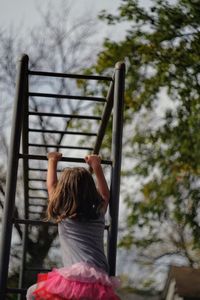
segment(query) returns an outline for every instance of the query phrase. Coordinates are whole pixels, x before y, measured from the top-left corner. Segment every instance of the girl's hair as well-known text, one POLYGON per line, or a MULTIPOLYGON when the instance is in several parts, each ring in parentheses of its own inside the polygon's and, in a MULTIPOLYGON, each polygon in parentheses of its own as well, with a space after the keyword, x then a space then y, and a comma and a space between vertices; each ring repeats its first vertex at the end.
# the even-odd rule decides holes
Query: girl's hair
POLYGON ((96 188, 92 175, 84 168, 68 168, 64 169, 57 184, 51 194, 49 200, 47 210, 47 218, 48 220, 52 219, 57 222, 59 222, 67 217, 72 218, 84 219, 88 220, 93 219, 97 219, 103 207, 103 201, 101 197, 96 188))

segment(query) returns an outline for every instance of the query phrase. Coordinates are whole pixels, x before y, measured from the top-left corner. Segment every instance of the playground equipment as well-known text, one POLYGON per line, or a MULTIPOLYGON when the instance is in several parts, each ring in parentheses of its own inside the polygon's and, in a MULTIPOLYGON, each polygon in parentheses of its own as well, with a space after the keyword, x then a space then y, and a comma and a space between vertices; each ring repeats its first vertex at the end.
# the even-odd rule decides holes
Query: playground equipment
MULTIPOLYGON (((4 300, 8 294, 19 294, 19 299, 23 299, 26 292, 24 285, 26 273, 32 271, 26 267, 27 259, 27 246, 28 230, 29 226, 56 226, 50 222, 46 222, 41 219, 33 219, 34 213, 31 209, 35 206, 43 211, 43 207, 46 205, 47 197, 39 197, 37 192, 45 190, 39 187, 34 188, 30 186, 32 181, 43 182, 43 173, 47 170, 37 166, 36 161, 45 163, 47 159, 45 155, 31 154, 30 149, 42 147, 46 149, 53 148, 57 150, 61 148, 74 150, 89 150, 90 152, 98 155, 105 135, 108 123, 112 115, 112 139, 111 156, 109 160, 102 160, 102 164, 111 165, 111 187, 110 185, 111 197, 109 207, 109 223, 106 227, 107 233, 107 255, 110 268, 110 275, 115 275, 116 267, 116 257, 119 203, 121 158, 122 146, 123 110, 124 87, 125 71, 125 65, 122 61, 117 63, 112 77, 92 75, 69 74, 35 71, 29 70, 29 57, 24 53, 19 61, 16 89, 16 94, 13 114, 11 134, 10 149, 7 172, 6 191, 2 223, 2 227, 0 255, 0 299, 4 300), (110 82, 106 98, 91 96, 76 96, 65 94, 55 94, 40 92, 33 92, 29 90, 29 82, 30 78, 35 76, 49 78, 62 78, 80 80, 106 81, 110 82), (69 99, 72 101, 78 100, 104 104, 102 116, 61 114, 49 112, 30 111, 29 100, 30 96, 46 100, 60 99, 66 101, 69 99), (42 117, 61 118, 88 120, 99 120, 99 126, 96 133, 65 130, 67 131, 53 130, 45 128, 30 128, 29 120, 31 116, 42 118, 42 117), (19 288, 9 288, 7 284, 11 245, 11 239, 14 224, 23 228, 22 252, 21 268, 19 279, 19 288), (30 134, 34 132, 36 134, 52 134, 76 136, 95 136, 95 141, 92 146, 68 145, 57 145, 36 143, 30 142, 30 134), (22 160, 23 168, 24 200, 24 219, 14 218, 16 188, 18 176, 19 160, 22 160), (35 199, 39 199, 45 203, 37 204, 35 199), (30 178, 35 171, 38 178, 30 178), (31 195, 35 192, 36 196, 31 195)), ((60 161, 72 163, 83 163, 85 159, 78 157, 64 157, 60 161)), ((36 212, 37 217, 40 213, 36 212)))

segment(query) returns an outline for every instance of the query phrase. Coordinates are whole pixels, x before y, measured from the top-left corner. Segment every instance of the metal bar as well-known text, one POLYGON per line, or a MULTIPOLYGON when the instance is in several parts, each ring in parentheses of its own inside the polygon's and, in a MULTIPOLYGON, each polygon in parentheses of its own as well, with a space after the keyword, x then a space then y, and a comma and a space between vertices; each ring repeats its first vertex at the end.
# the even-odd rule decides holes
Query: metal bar
POLYGON ((99 80, 112 81, 112 78, 108 76, 91 75, 77 74, 58 73, 51 72, 37 71, 33 71, 29 70, 28 74, 31 75, 43 76, 54 77, 72 78, 75 79, 82 79, 99 80))
POLYGON ((35 144, 31 143, 27 146, 34 147, 40 147, 55 148, 69 149, 80 150, 86 150, 93 151, 93 148, 91 147, 71 146, 56 145, 48 144, 49 145, 41 144, 35 144))
POLYGON ((33 171, 37 172, 38 171, 46 172, 47 170, 47 168, 37 168, 29 167, 29 171, 33 171))
MULTIPOLYGON (((47 170, 47 168, 36 168, 30 167, 29 170, 31 171, 35 171, 38 172, 36 171, 46 172, 47 170)), ((58 169, 57 172, 61 172, 63 170, 58 169)), ((30 179, 29 178, 29 180, 30 180, 30 179)))
MULTIPOLYGON (((23 116, 22 131, 22 149, 23 153, 28 153, 28 139, 29 141, 28 132, 28 124, 29 120, 28 115, 28 108, 29 104, 28 91, 29 88, 28 75, 26 81, 26 86, 23 116)), ((22 230, 22 255, 20 268, 19 277, 18 288, 22 289, 24 287, 25 275, 26 254, 27 248, 28 228, 26 224, 22 230)), ((27 202, 28 196, 28 169, 29 165, 27 159, 23 160, 23 174, 24 194, 24 219, 28 218, 28 200, 27 202)), ((19 294, 18 299, 19 300, 23 300, 23 296, 19 294)))
POLYGON ((29 181, 33 181, 46 182, 46 179, 42 179, 34 178, 29 178, 29 181))
POLYGON ((104 103, 106 100, 105 98, 101 97, 84 96, 74 95, 65 95, 59 94, 45 93, 29 92, 29 96, 35 97, 50 98, 62 99, 79 100, 83 100, 96 102, 100 102, 104 103))
POLYGON ((16 224, 23 224, 32 225, 39 226, 37 225, 53 226, 57 226, 57 224, 55 223, 45 221, 37 220, 21 219, 13 219, 13 223, 16 224))
POLYGON ((58 117, 69 118, 84 119, 97 120, 101 120, 101 117, 97 116, 84 115, 80 115, 64 114, 49 113, 45 112, 31 112, 30 110, 29 115, 40 116, 58 117))
POLYGON ((45 191, 46 193, 47 189, 41 188, 40 188, 29 188, 29 191, 45 191))
POLYGON ((62 134, 77 135, 91 136, 95 136, 97 135, 96 133, 80 132, 66 131, 52 130, 48 130, 29 128, 29 132, 47 133, 58 134, 62 134))
POLYGON ((111 157, 113 162, 111 172, 111 193, 109 209, 110 209, 110 228, 108 232, 108 260, 110 268, 110 275, 115 275, 116 267, 117 240, 118 224, 119 203, 120 183, 121 160, 122 146, 123 119, 123 114, 124 92, 125 70, 125 64, 122 62, 118 62, 115 67, 114 101, 113 114, 112 142, 112 153, 111 157))
POLYGON ((29 206, 31 206, 35 204, 35 205, 39 206, 43 206, 47 205, 47 200, 46 198, 45 202, 42 200, 38 200, 40 199, 36 200, 32 200, 35 201, 33 203, 29 201, 29 206), (37 201, 41 201, 42 202, 37 202, 37 201))
POLYGON ((95 143, 93 152, 96 154, 98 154, 104 137, 106 129, 111 113, 113 106, 113 94, 114 88, 114 84, 113 80, 110 84, 110 85, 107 96, 107 101, 104 106, 104 109, 102 115, 102 119, 97 136, 96 143, 95 143))
MULTIPOLYGON (((19 224, 35 225, 36 226, 41 225, 56 226, 59 224, 47 221, 36 220, 22 219, 13 219, 12 221, 14 222, 12 223, 19 224)), ((110 226, 111 225, 105 225, 105 230, 108 230, 110 226)))
POLYGON ((18 66, 18 71, 16 87, 16 91, 12 123, 9 158, 8 165, 6 183, 6 193, 5 197, 3 217, 2 224, 1 243, 0 260, 0 299, 5 299, 8 274, 8 269, 10 252, 12 231, 12 217, 14 213, 15 198, 18 164, 19 150, 20 144, 22 121, 23 111, 24 97, 25 99, 26 82, 28 67, 28 55, 23 55, 20 60, 18 66))
POLYGON ((47 200, 47 197, 33 196, 29 196, 29 199, 36 199, 43 200, 47 200))
MULTIPOLYGON (((19 154, 19 158, 28 158, 34 160, 47 160, 47 157, 45 156, 39 155, 35 155, 19 154)), ((85 162, 84 158, 80 158, 66 157, 62 157, 60 160, 60 161, 69 162, 81 163, 85 163, 85 162)), ((101 162, 102 164, 111 165, 112 163, 112 161, 108 160, 102 160, 101 162)), ((37 180, 35 179, 28 179, 31 180, 37 180)), ((42 179, 38 179, 39 181, 42 179)))
POLYGON ((47 204, 42 204, 44 205, 40 204, 39 205, 37 204, 31 204, 30 202, 29 207, 33 206, 34 207, 47 207, 47 204))

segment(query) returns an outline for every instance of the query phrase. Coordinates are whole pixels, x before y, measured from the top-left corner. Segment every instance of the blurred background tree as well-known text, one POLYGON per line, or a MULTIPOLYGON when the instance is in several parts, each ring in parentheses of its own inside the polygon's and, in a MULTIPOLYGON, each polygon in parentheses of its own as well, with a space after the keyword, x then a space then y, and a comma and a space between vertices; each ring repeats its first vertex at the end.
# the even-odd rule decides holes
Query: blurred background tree
POLYGON ((97 62, 92 69, 99 73, 107 73, 117 60, 125 60, 127 66, 126 81, 124 145, 123 151, 124 165, 123 169, 124 195, 126 206, 126 224, 122 230, 121 246, 127 248, 132 256, 132 268, 136 263, 140 266, 134 284, 148 288, 160 288, 159 282, 161 275, 155 280, 158 270, 166 271, 166 266, 173 262, 198 267, 200 266, 200 157, 199 153, 200 145, 199 127, 200 123, 200 12, 199 1, 191 0, 165 1, 155 0, 149 9, 140 6, 139 1, 129 0, 123 0, 115 15, 102 10, 100 17, 103 21, 112 26, 126 24, 127 29, 125 37, 117 41, 110 39, 104 40, 104 49, 99 53, 97 62), (143 269, 147 271, 144 276, 143 269))
MULTIPOLYGON (((126 90, 124 118, 124 136, 122 182, 122 199, 125 204, 119 230, 121 250, 119 252, 119 269, 133 277, 135 282, 129 281, 135 287, 150 290, 161 289, 168 265, 174 262, 199 267, 200 261, 200 250, 199 239, 200 235, 199 186, 200 161, 198 153, 200 138, 198 134, 200 105, 199 98, 200 9, 197 0, 153 1, 150 8, 142 8, 139 1, 123 0, 115 16, 102 11, 99 18, 114 28, 121 25, 127 28, 125 36, 117 40, 106 39, 95 63, 97 49, 94 34, 96 29, 92 20, 84 17, 74 24, 70 23, 70 10, 66 1, 62 1, 62 8, 49 7, 48 11, 41 13, 41 24, 25 33, 27 38, 19 34, 19 30, 0 30, 0 80, 1 98, 0 107, 2 112, 0 121, 1 129, 0 139, 1 143, 0 188, 0 208, 2 208, 5 188, 6 159, 9 146, 8 139, 12 104, 15 87, 15 67, 17 58, 23 51, 30 55, 30 69, 39 69, 62 72, 77 72, 93 64, 93 66, 88 72, 110 74, 114 64, 120 60, 125 60, 127 68, 126 79, 126 90)), ((32 227, 29 242, 29 266, 35 264, 35 256, 39 251, 42 255, 38 265, 51 267, 57 259, 50 250, 52 245, 57 246, 55 229, 40 229, 37 233, 32 227), (48 237, 45 247, 40 236, 48 237)), ((21 238, 21 227, 17 226, 12 255, 12 270, 13 278, 18 274, 21 238)), ((55 87, 58 93, 67 92, 69 87, 61 80, 55 87)), ((110 136, 107 134, 103 152, 106 156, 109 152, 110 136)), ((65 108, 57 102, 56 106, 48 107, 53 111, 62 112, 65 108)), ((72 113, 77 112, 81 107, 80 103, 66 108, 72 113)), ((18 186, 17 204, 22 203, 22 187, 18 186)), ((32 99, 32 110, 38 111, 39 104, 32 99)), ((39 120, 49 126, 54 126, 48 119, 39 120)), ((20 204, 16 210, 16 216, 21 214, 20 204)), ((84 87, 87 93, 91 92, 89 85, 84 87)), ((40 86, 40 82, 32 82, 34 87, 40 86)), ((51 82, 46 82, 46 86, 52 89, 51 82)))

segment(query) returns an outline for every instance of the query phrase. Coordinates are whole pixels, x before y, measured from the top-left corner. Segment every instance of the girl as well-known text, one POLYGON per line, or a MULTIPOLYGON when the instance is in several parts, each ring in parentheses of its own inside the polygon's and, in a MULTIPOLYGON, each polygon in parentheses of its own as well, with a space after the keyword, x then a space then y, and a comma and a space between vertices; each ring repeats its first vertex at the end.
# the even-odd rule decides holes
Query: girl
POLYGON ((34 299, 69 300, 120 300, 118 296, 114 293, 113 287, 116 287, 118 283, 116 278, 114 279, 108 276, 108 265, 103 246, 103 239, 105 223, 104 217, 109 201, 109 190, 102 170, 100 157, 96 155, 89 155, 85 157, 85 160, 95 174, 97 183, 97 188, 90 173, 84 168, 65 168, 59 180, 57 180, 57 163, 63 155, 57 152, 50 152, 48 156, 47 187, 49 198, 47 212, 48 220, 55 220, 58 224, 58 229, 64 267, 59 269, 55 269, 46 274, 39 274, 38 279, 38 283, 28 289, 27 296, 28 300, 34 299))

